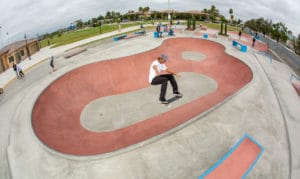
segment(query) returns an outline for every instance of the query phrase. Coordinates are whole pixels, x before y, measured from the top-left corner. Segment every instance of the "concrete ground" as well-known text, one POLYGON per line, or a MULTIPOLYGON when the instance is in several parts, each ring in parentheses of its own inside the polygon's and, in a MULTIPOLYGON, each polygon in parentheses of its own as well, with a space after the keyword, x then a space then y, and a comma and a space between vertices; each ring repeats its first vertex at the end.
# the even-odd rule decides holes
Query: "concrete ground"
MULTIPOLYGON (((246 133, 256 139, 265 149, 263 154, 247 178, 300 178, 300 146, 296 141, 300 136, 299 130, 300 98, 288 80, 292 70, 284 63, 273 60, 271 64, 268 59, 256 51, 250 48, 247 53, 243 53, 232 46, 228 38, 222 37, 207 39, 224 45, 228 54, 239 59, 249 66, 253 74, 253 78, 248 84, 220 103, 186 123, 153 138, 119 150, 101 155, 83 156, 66 155, 50 148, 39 140, 32 128, 31 115, 35 101, 43 90, 52 82, 64 74, 84 65, 96 62, 139 54, 159 47, 168 37, 160 39, 154 39, 152 33, 148 33, 147 35, 117 42, 107 40, 88 45, 87 51, 67 59, 63 57, 67 50, 87 42, 103 38, 104 35, 55 49, 44 48, 29 60, 24 61, 21 65, 26 69, 25 78, 20 80, 14 80, 14 74, 11 69, 0 75, 0 84, 5 87, 5 93, 0 96, 0 128, 0 178, 150 178, 197 178, 217 161, 246 133), (56 55, 57 72, 50 73, 49 55, 56 55)), ((217 87, 215 81, 206 77, 188 72, 190 73, 182 73, 182 78, 178 79, 179 85, 186 88, 182 99, 171 104, 167 110, 182 104, 198 95, 204 95, 217 87), (201 84, 193 85, 194 81, 202 80, 201 84), (202 92, 195 90, 205 88, 202 92)), ((126 113, 119 107, 113 106, 109 113, 114 114, 106 118, 105 128, 98 127, 101 123, 96 120, 86 121, 83 112, 81 120, 82 127, 92 131, 102 131, 115 129, 131 124, 117 123, 110 123, 119 112, 123 112, 126 120, 126 113)), ((129 107, 143 105, 132 101, 143 97, 150 100, 149 94, 156 94, 158 89, 154 86, 136 93, 126 94, 128 96, 110 96, 110 100, 100 98, 96 103, 107 104, 105 100, 122 102, 122 98, 126 98, 129 107)), ((182 37, 203 38, 192 32, 179 31, 175 37, 182 37)), ((84 108, 93 112, 95 104, 84 108)), ((192 58, 201 58, 194 54, 186 53, 192 58)), ((108 108, 103 108, 103 116, 108 108)), ((140 116, 132 122, 141 120, 140 116)), ((113 35, 118 32, 113 32, 108 35, 113 35)), ((163 111, 155 111, 152 113, 159 113, 163 111)), ((146 115, 154 115, 150 113, 146 115)))

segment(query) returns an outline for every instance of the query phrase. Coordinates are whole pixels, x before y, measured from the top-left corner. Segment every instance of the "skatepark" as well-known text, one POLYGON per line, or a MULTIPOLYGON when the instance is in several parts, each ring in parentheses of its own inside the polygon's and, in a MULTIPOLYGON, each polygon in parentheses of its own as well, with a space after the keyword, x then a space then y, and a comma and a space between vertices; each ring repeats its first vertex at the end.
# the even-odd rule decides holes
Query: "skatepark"
MULTIPOLYGON (((244 36, 241 40, 247 44, 248 48, 247 52, 241 52, 238 47, 232 46, 232 40, 239 38, 234 32, 228 37, 221 36, 204 38, 201 32, 183 31, 184 27, 178 27, 174 37, 153 38, 153 32, 147 32, 147 35, 118 41, 105 38, 118 33, 113 32, 57 48, 44 48, 38 53, 22 63, 26 77, 20 80, 15 79, 13 70, 0 74, 1 85, 5 87, 5 92, 0 96, 1 132, 1 178, 152 178, 210 178, 235 178, 239 176, 250 178, 296 178, 300 176, 299 161, 299 145, 296 141, 299 136, 300 98, 289 80, 292 70, 279 59, 270 60, 261 52, 268 49, 260 41, 253 49, 249 43, 251 37, 244 36), (182 75, 177 80, 180 90, 184 96, 166 106, 159 103, 158 98, 160 87, 148 85, 149 64, 162 53, 167 54, 169 58, 167 66, 182 75), (49 58, 51 54, 55 56, 56 71, 50 74, 49 58), (243 136, 248 136, 251 140, 243 142, 243 136), (252 156, 248 164, 240 161, 248 161, 247 156, 252 156), (100 39, 105 39, 94 43, 84 44, 100 39), (71 57, 65 58, 66 54, 71 57)), ((169 84, 167 98, 172 98, 171 89, 169 84)), ((131 27, 123 31, 135 30, 139 27, 131 27)))

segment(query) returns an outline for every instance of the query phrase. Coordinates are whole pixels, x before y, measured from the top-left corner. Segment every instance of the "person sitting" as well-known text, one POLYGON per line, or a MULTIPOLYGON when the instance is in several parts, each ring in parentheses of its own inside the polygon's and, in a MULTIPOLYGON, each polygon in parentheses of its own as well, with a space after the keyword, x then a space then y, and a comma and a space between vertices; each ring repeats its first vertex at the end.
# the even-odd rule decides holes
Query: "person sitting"
POLYGON ((169 36, 173 36, 174 35, 174 31, 170 28, 169 32, 168 33, 169 36))
POLYGON ((159 23, 156 28, 156 30, 158 34, 159 37, 162 37, 161 26, 161 24, 159 23))

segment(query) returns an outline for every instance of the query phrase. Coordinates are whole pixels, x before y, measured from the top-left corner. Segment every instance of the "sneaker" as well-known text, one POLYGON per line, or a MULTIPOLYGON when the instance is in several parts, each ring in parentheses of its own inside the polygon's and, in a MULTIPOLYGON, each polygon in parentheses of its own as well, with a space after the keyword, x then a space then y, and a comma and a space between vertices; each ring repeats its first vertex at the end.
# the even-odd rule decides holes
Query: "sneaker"
POLYGON ((160 99, 160 102, 163 104, 168 104, 168 101, 164 99, 160 99))
POLYGON ((172 93, 177 97, 182 97, 184 95, 182 93, 178 92, 176 92, 172 93))
POLYGON ((163 104, 168 104, 168 101, 164 100, 165 101, 159 101, 163 104))

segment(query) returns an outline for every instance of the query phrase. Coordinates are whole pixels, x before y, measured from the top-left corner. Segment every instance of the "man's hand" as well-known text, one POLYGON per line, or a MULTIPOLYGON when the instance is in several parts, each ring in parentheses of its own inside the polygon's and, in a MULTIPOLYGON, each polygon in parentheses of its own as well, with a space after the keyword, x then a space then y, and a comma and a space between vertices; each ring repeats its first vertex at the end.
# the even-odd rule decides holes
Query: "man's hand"
POLYGON ((177 77, 181 77, 181 75, 179 74, 173 74, 177 77))

